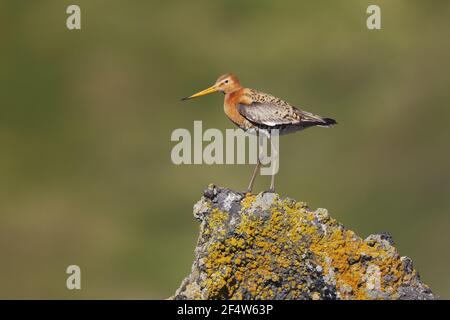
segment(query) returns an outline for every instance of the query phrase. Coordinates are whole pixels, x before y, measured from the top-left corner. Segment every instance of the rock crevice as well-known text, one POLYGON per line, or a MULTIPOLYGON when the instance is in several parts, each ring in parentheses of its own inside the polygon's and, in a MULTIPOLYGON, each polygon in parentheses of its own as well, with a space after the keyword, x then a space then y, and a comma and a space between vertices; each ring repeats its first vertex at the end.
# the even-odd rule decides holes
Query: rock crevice
POLYGON ((172 298, 177 299, 395 299, 433 299, 437 298, 426 285, 421 282, 418 272, 413 268, 412 259, 399 255, 390 236, 386 233, 371 235, 364 240, 332 218, 326 209, 310 210, 305 203, 282 197, 274 193, 246 194, 210 185, 204 192, 203 197, 194 205, 194 217, 200 221, 200 232, 191 273, 186 277, 172 298))

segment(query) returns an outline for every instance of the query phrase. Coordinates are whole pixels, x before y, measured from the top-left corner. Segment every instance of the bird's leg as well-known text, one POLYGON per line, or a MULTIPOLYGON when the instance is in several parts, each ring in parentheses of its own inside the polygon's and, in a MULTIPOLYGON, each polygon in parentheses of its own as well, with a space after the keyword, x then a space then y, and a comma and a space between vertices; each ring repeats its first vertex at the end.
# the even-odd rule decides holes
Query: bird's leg
POLYGON ((271 178, 271 182, 269 192, 270 192, 274 193, 275 191, 275 174, 272 174, 271 178))
MULTIPOLYGON (((271 153, 272 161, 278 161, 277 157, 277 153, 278 153, 275 146, 272 143, 271 135, 269 135, 269 139, 271 147, 271 153)), ((276 173, 273 172, 271 176, 271 182, 269 192, 275 193, 275 177, 276 173)), ((272 165, 274 165, 273 163, 272 165)), ((276 168, 276 165, 275 166, 276 168)))
MULTIPOLYGON (((250 180, 249 185, 247 191, 249 193, 251 193, 253 188, 254 182, 259 169, 260 169, 261 164, 260 159, 259 152, 258 154, 257 163, 254 170, 250 180)), ((258 147, 259 145, 259 131, 256 132, 258 147)))
POLYGON ((247 191, 249 193, 251 193, 253 188, 254 183, 257 173, 260 168, 261 162, 260 164, 259 157, 258 158, 257 163, 254 170, 250 181, 249 184, 247 191))

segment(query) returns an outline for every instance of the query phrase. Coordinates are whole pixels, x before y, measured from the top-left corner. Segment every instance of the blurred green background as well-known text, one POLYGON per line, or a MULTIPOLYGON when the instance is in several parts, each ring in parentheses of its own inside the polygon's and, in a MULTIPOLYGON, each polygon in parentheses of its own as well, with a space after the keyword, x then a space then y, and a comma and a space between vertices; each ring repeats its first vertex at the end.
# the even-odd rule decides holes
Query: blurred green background
MULTIPOLYGON (((450 298, 450 215, 450 94, 449 90, 450 26, 450 2, 417 0, 376 1, 349 0, 309 1, 133 1, 105 0, 49 1, 1 0, 0 5, 0 253, 0 298, 145 298, 165 298, 173 294, 191 266, 198 228, 191 209, 209 182, 243 191, 253 170, 249 165, 174 166, 170 159, 172 131, 177 128, 192 129, 194 120, 203 120, 204 128, 234 128, 222 111, 222 94, 182 103, 178 99, 210 85, 221 73, 236 72, 244 85, 269 92, 314 113, 335 118, 340 124, 331 130, 316 128, 281 138, 281 167, 278 177, 278 193, 307 202, 312 208, 327 207, 337 219, 362 236, 388 230, 393 236, 401 255, 411 256, 425 283, 444 298, 450 298), (66 30, 66 7, 75 2, 82 9, 82 31, 66 30), (67 265, 78 264, 82 271, 82 291, 69 291, 65 287, 67 265), (382 31, 369 31, 366 27, 367 5, 379 4, 382 11, 382 31)), ((268 188, 269 177, 258 178, 255 190, 268 188)))

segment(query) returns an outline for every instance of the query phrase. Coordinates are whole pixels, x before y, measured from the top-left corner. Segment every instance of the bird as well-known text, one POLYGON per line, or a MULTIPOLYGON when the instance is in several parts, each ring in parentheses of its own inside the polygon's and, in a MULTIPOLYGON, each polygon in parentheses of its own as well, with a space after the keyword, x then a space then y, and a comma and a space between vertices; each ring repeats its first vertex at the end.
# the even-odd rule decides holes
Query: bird
MULTIPOLYGON (((337 124, 336 120, 316 115, 307 111, 302 110, 275 96, 254 89, 243 87, 235 74, 231 73, 226 73, 218 78, 213 85, 206 89, 181 99, 183 101, 207 95, 213 93, 220 92, 224 94, 224 113, 234 124, 245 131, 254 131, 259 136, 260 131, 268 132, 270 137, 270 133, 273 129, 277 129, 279 135, 282 135, 299 131, 307 128, 316 126, 323 127, 331 127, 337 124)), ((257 173, 261 165, 261 161, 258 155, 257 163, 248 185, 247 192, 251 194, 257 173)), ((275 192, 275 174, 272 174, 269 192, 275 192)))

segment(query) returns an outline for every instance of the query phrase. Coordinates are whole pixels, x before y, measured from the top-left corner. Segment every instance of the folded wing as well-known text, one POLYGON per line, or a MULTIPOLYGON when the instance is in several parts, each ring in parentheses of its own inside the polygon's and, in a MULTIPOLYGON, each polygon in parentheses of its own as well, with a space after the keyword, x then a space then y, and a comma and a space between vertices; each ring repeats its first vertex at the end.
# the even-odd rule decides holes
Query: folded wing
POLYGON ((277 127, 294 126, 308 127, 314 125, 329 125, 328 120, 316 115, 296 108, 290 105, 286 102, 282 100, 267 94, 260 93, 257 95, 252 95, 253 102, 250 104, 239 104, 238 110, 241 115, 249 121, 256 125, 275 128, 277 127))

